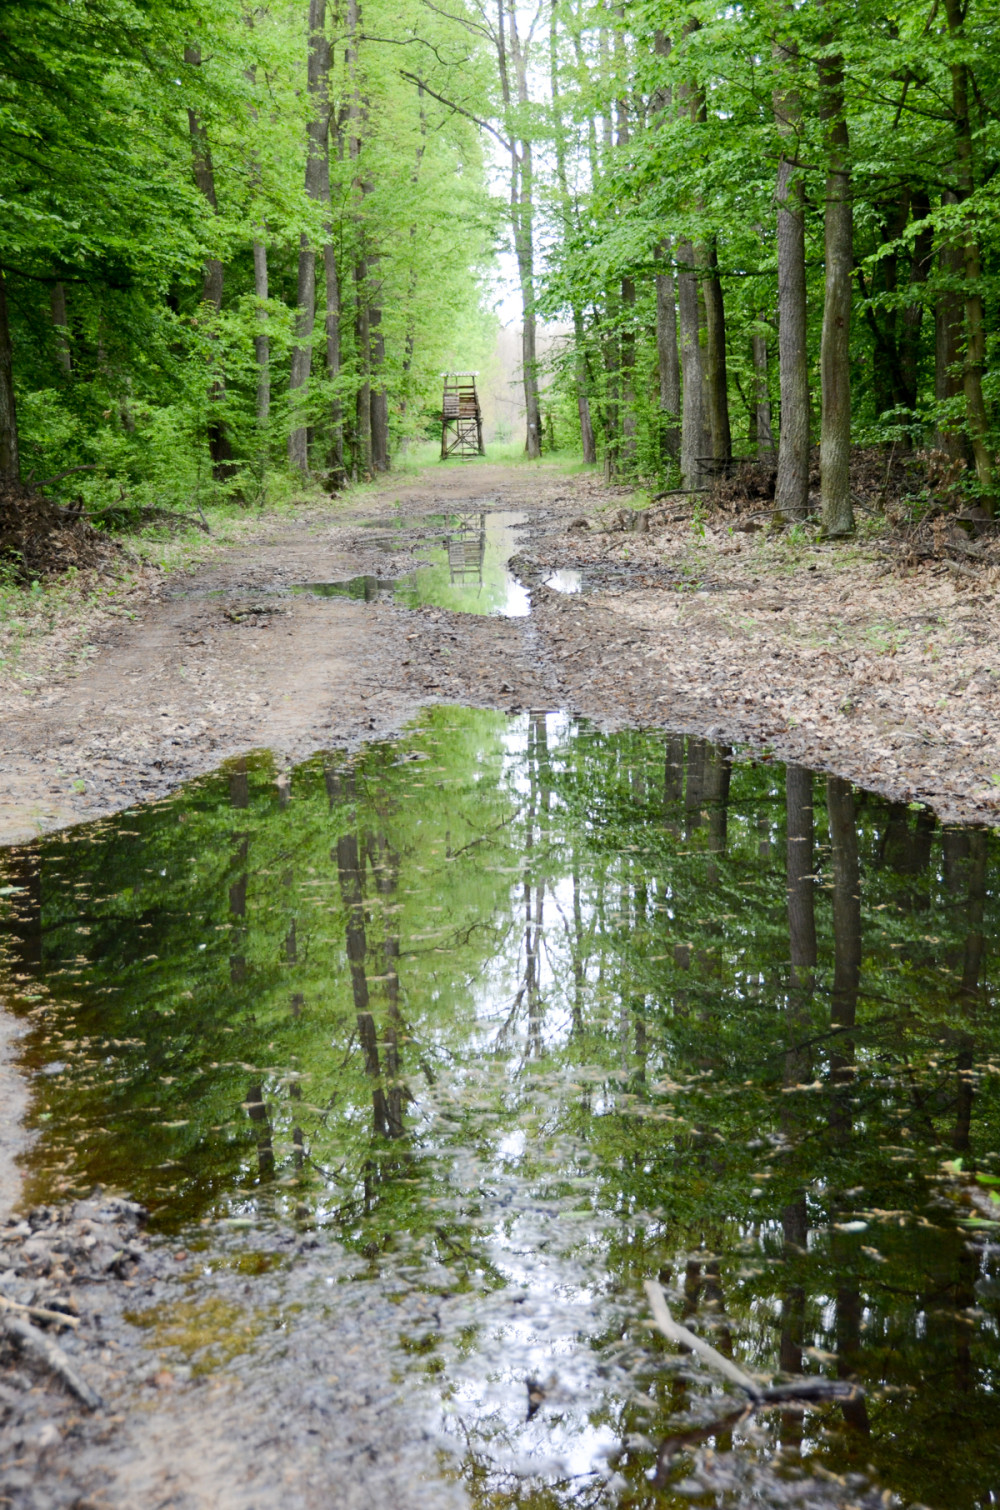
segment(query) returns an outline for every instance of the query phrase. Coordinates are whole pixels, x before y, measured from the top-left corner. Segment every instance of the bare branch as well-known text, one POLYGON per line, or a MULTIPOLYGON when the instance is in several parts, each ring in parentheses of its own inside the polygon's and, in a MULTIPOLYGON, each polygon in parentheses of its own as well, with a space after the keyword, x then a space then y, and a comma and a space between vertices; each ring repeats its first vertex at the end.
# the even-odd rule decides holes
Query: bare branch
POLYGON ((500 134, 492 125, 455 102, 447 99, 430 87, 424 80, 413 74, 401 69, 399 73, 401 77, 423 89, 429 95, 448 108, 465 117, 490 134, 519 162, 520 156, 515 147, 500 134))

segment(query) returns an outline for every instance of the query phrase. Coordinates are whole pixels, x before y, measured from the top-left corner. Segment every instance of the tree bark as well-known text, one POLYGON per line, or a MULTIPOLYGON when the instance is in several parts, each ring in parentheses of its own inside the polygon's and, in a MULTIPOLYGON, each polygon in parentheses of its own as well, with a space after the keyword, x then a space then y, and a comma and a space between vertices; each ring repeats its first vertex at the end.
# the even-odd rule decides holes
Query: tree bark
POLYGON ((698 280, 694 270, 694 248, 689 240, 681 240, 677 247, 678 277, 678 301, 680 336, 680 366, 682 377, 682 395, 680 460, 683 487, 696 490, 703 486, 705 473, 703 460, 708 454, 708 442, 704 402, 704 355, 700 340, 698 280))
POLYGON ((755 381, 755 438, 758 457, 771 460, 775 453, 768 378, 767 338, 758 331, 752 335, 752 358, 755 381))
MULTIPOLYGON (((804 186, 791 159, 797 156, 801 113, 800 97, 792 88, 775 94, 773 106, 778 129, 786 143, 779 165, 776 191, 777 219, 780 422, 775 507, 776 521, 804 519, 809 509, 810 410, 809 401, 804 218, 804 186)), ((775 56, 790 69, 797 68, 797 49, 787 44, 776 47, 775 56)))
MULTIPOLYGON (((319 203, 323 200, 324 180, 328 186, 328 155, 330 108, 327 87, 332 50, 325 34, 326 0, 310 0, 308 18, 307 94, 310 106, 310 117, 307 129, 307 156, 305 172, 305 192, 310 200, 319 203)), ((304 231, 300 237, 297 288, 297 311, 294 344, 291 355, 289 388, 292 398, 302 390, 307 390, 311 373, 313 332, 316 306, 316 250, 304 231)), ((309 469, 308 430, 301 408, 288 437, 289 463, 305 474, 309 469)))
POLYGON ((367 296, 367 264, 363 258, 355 266, 355 337, 359 372, 355 406, 355 469, 358 477, 371 476, 373 469, 371 413, 371 389, 370 374, 371 342, 367 296))
MULTIPOLYGON (((935 307, 935 398, 939 405, 948 404, 964 392, 961 368, 964 319, 963 301, 959 289, 964 270, 963 250, 952 237, 941 245, 938 255, 939 272, 947 283, 937 296, 935 307)), ((968 449, 965 437, 955 419, 939 418, 936 433, 936 443, 955 461, 964 460, 968 449)), ((953 204, 959 202, 954 190, 945 190, 942 196, 942 204, 953 204)))
MULTIPOLYGON (((965 319, 965 344, 962 372, 967 422, 978 482, 983 492, 981 502, 989 513, 993 513, 994 469, 993 458, 989 445, 989 420, 982 382, 986 360, 986 336, 982 289, 982 270, 979 240, 972 219, 966 216, 962 237, 965 319)), ((957 187, 959 202, 967 201, 974 192, 973 144, 969 104, 969 78, 967 65, 962 61, 951 65, 953 115, 956 137, 957 187)), ((949 32, 952 36, 962 33, 967 6, 960 0, 944 0, 949 32)))
POLYGON ((852 533, 855 528, 849 478, 851 431, 850 357, 849 347, 853 264, 853 227, 848 130, 844 111, 842 58, 830 52, 820 60, 821 117, 826 124, 827 170, 824 227, 825 279, 821 353, 822 409, 820 459, 823 535, 834 538, 852 533))
POLYGON ((4 272, 0 266, 0 479, 16 483, 20 480, 19 444, 13 377, 12 348, 4 272))
MULTIPOLYGON (((559 108, 558 25, 558 0, 552 0, 549 35, 550 53, 550 92, 554 117, 556 167, 564 235, 568 237, 571 227, 571 199, 567 175, 565 134, 562 114, 559 108)), ((596 448, 588 388, 583 312, 579 303, 574 300, 572 306, 574 337, 574 379, 581 436, 581 446, 584 464, 597 464, 596 448)))
MULTIPOLYGON (((385 341, 381 326, 382 312, 380 307, 373 305, 369 307, 369 327, 371 370, 374 380, 371 387, 371 424, 372 465, 375 472, 386 472, 389 468, 388 398, 383 376, 385 357, 385 341)), ((372 265, 369 264, 369 278, 372 265)))
MULTIPOLYGON (((213 164, 206 130, 196 110, 188 108, 188 117, 193 156, 193 172, 196 184, 215 215, 219 214, 213 164)), ((233 450, 224 422, 210 414, 207 426, 207 439, 213 466, 213 475, 217 481, 224 481, 233 475, 233 450)), ((224 287, 224 271, 221 259, 209 257, 205 261, 203 273, 202 304, 209 304, 217 316, 221 310, 224 287)), ((221 403, 225 396, 225 379, 218 370, 210 385, 210 405, 221 403)), ((198 68, 201 64, 200 49, 187 47, 184 54, 185 63, 198 68)))
MULTIPOLYGON (((526 417, 526 454, 530 460, 541 456, 541 425, 537 362, 533 227, 533 161, 531 140, 521 136, 519 152, 517 141, 511 140, 511 222, 522 300, 522 362, 526 417)), ((527 65, 518 33, 515 9, 505 10, 505 0, 498 0, 498 55, 503 103, 508 122, 512 103, 505 37, 505 22, 509 37, 510 58, 514 69, 519 107, 528 105, 527 65)))
POLYGON ((705 368, 710 442, 715 475, 724 475, 732 458, 731 429, 729 415, 724 300, 721 282, 718 275, 718 259, 714 236, 705 250, 705 273, 703 281, 706 329, 705 368))
POLYGON ((258 328, 254 338, 255 357, 257 368, 256 415, 258 423, 263 426, 268 422, 270 406, 270 346, 267 324, 266 302, 269 296, 267 253, 266 243, 258 235, 253 240, 254 291, 258 306, 257 313, 258 328))
MULTIPOLYGON (((680 450, 680 430, 677 422, 680 415, 680 373, 678 347, 677 320, 674 280, 672 274, 657 274, 655 278, 656 310, 656 335, 659 389, 659 406, 663 428, 661 432, 662 446, 667 456, 676 460, 680 450)), ((661 243, 658 254, 668 256, 669 249, 667 243, 661 243)))

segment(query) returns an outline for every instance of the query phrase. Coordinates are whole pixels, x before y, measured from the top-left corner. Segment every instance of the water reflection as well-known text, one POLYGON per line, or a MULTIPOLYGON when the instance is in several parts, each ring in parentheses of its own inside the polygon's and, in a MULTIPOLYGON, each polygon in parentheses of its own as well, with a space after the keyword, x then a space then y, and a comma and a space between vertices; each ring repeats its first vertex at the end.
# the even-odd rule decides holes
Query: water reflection
POLYGON ((304 584, 291 588, 293 593, 374 601, 385 595, 408 608, 431 605, 456 611, 524 618, 530 613, 530 597, 528 591, 508 569, 507 563, 518 547, 517 530, 528 518, 524 513, 479 509, 451 516, 436 538, 417 545, 422 564, 394 580, 361 575, 347 580, 304 584))
POLYGON ((657 1453, 679 1420, 720 1418, 730 1400, 719 1381, 651 1336, 641 1282, 658 1276, 677 1316, 758 1377, 817 1374, 860 1382, 865 1396, 715 1429, 715 1461, 756 1465, 741 1493, 770 1501, 762 1464, 793 1474, 802 1459, 838 1474, 874 1463, 879 1484, 928 1505, 986 1505, 1000 1473, 1000 1279, 989 1191, 1000 1186, 996 989, 997 839, 982 831, 941 830, 931 818, 798 768, 753 763, 700 739, 655 734, 602 735, 563 717, 437 709, 403 742, 309 763, 277 779, 268 757, 253 757, 144 810, 5 854, 0 881, 6 997, 30 1020, 26 1061, 38 1072, 29 1184, 34 1199, 113 1182, 149 1203, 166 1230, 217 1215, 329 1223, 383 1286, 426 1289, 437 1317, 424 1336, 403 1339, 416 1387, 435 1392, 476 1504, 690 1504, 691 1460, 657 1453))

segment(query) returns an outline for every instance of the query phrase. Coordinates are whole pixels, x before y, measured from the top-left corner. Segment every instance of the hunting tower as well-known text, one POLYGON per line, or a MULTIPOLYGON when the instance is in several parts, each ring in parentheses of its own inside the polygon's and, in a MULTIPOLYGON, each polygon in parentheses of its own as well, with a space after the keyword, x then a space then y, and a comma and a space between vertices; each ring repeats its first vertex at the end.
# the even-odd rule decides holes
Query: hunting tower
POLYGON ((442 373, 443 381, 442 460, 452 456, 466 458, 485 454, 482 430, 482 418, 476 388, 475 373, 442 373))

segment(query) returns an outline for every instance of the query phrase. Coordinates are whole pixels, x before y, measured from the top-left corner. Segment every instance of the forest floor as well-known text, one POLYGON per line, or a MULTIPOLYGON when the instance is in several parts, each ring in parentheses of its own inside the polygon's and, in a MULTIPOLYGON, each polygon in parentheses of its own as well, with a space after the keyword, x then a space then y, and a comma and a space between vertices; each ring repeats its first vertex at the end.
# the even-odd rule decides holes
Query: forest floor
POLYGON ((924 802, 946 820, 994 823, 1000 820, 1000 572, 987 558, 929 559, 907 567, 905 548, 888 548, 880 536, 824 546, 802 529, 773 538, 727 515, 679 507, 650 511, 651 529, 632 533, 629 492, 554 465, 497 467, 486 462, 395 478, 289 515, 246 521, 234 543, 204 546, 202 561, 174 571, 126 563, 117 582, 85 572, 61 590, 63 606, 0 685, 0 842, 13 842, 150 799, 250 748, 268 747, 289 764, 320 748, 347 746, 396 733, 427 701, 454 701, 492 707, 568 709, 608 726, 631 723, 702 734, 838 774, 896 800, 924 802), (421 559, 421 519, 473 506, 524 514, 515 570, 533 588, 530 617, 504 618, 339 598, 288 595, 285 588, 360 574, 395 578, 421 559), (583 591, 567 594, 542 585, 555 568, 580 571, 583 591), (392 548, 372 524, 393 528, 392 548))

